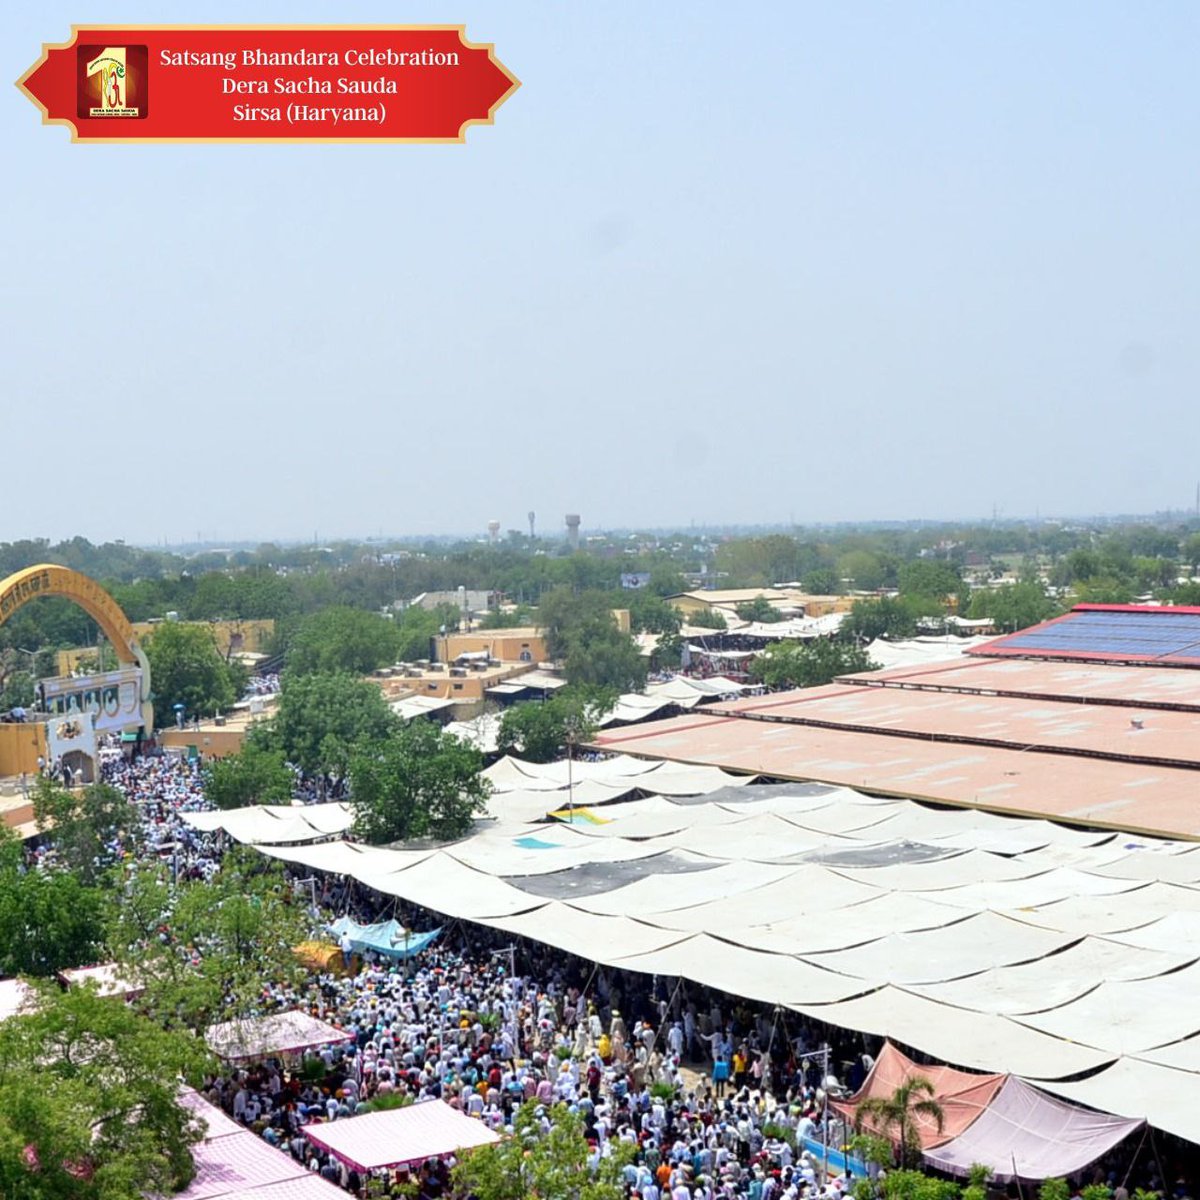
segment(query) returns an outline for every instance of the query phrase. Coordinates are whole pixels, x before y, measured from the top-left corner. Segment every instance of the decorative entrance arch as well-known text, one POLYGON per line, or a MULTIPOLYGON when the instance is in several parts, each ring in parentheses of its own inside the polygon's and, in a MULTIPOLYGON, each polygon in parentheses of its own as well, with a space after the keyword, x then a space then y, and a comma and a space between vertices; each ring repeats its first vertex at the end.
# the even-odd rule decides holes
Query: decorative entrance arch
POLYGON ((28 602, 46 596, 61 596, 74 602, 92 617, 112 646, 122 666, 139 668, 141 672, 140 701, 144 725, 148 731, 153 728, 149 663, 130 622, 112 597, 95 581, 80 573, 54 564, 39 564, 14 573, 0 583, 0 625, 28 602))

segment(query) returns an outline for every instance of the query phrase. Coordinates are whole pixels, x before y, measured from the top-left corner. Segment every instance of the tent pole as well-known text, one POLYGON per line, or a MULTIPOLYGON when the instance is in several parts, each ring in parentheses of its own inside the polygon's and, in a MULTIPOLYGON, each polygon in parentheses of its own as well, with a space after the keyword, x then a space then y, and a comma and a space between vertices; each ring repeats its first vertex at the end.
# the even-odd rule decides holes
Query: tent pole
POLYGON ((1122 1182, 1121 1186, 1126 1186, 1135 1164, 1144 1146, 1151 1127, 1147 1122, 1144 1128, 1142 1137, 1138 1147, 1129 1164, 1122 1182))

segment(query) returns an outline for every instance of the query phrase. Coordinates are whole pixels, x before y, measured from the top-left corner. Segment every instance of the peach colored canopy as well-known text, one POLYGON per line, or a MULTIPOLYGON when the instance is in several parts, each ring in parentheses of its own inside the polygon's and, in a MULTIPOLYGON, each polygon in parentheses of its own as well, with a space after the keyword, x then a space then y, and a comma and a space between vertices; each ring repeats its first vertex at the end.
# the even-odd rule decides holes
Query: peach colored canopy
MULTIPOLYGON (((929 1117, 917 1116, 916 1123, 923 1150, 939 1146, 964 1132, 988 1106, 1007 1077, 1001 1074, 982 1074, 940 1065, 925 1066, 912 1061, 891 1043, 886 1042, 862 1088, 846 1102, 832 1102, 832 1107, 852 1123, 859 1104, 870 1097, 888 1098, 903 1084, 918 1076, 929 1080, 934 1089, 932 1097, 945 1113, 941 1131, 929 1117)), ((873 1125, 867 1120, 863 1128, 871 1130, 873 1125)), ((895 1130, 888 1130, 889 1136, 896 1136, 895 1130)))

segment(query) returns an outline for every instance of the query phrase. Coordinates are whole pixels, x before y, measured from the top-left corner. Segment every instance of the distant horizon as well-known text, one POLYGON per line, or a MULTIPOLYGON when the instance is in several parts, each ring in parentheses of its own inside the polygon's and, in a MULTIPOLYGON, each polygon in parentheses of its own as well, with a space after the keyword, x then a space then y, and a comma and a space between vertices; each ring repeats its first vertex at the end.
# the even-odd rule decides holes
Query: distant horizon
MULTIPOLYGON (((877 518, 860 520, 759 524, 740 523, 672 525, 580 526, 580 537, 685 535, 690 533, 729 536, 754 536, 762 534, 801 534, 824 531, 839 532, 908 529, 996 528, 1051 524, 1108 525, 1200 522, 1200 514, 1193 508, 1146 513, 1089 513, 1035 514, 1027 516, 877 518)), ((487 529, 469 531, 446 530, 435 533, 351 533, 320 537, 253 536, 147 541, 124 537, 94 537, 77 530, 60 537, 37 534, 0 537, 0 542, 45 541, 53 545, 81 536, 94 545, 121 544, 145 551, 220 550, 245 551, 269 544, 287 548, 336 544, 410 544, 424 542, 450 544, 487 542, 487 529)), ((552 532, 537 530, 535 540, 551 545, 566 541, 565 529, 556 526, 552 532)), ((505 545, 510 528, 526 537, 528 532, 510 527, 501 529, 499 545, 505 545)))

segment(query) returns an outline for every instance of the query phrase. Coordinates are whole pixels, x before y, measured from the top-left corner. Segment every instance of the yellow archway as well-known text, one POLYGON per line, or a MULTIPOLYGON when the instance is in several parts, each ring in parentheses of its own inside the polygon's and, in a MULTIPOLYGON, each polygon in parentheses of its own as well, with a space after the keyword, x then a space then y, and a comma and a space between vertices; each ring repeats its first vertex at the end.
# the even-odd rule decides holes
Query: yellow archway
POLYGON ((141 668, 141 687, 140 700, 145 724, 148 731, 152 728, 149 663, 130 622, 112 597, 95 581, 80 573, 55 564, 39 564, 14 573, 0 583, 0 625, 28 602, 46 596, 61 596, 74 602, 93 618, 114 649, 118 660, 123 666, 141 668))

